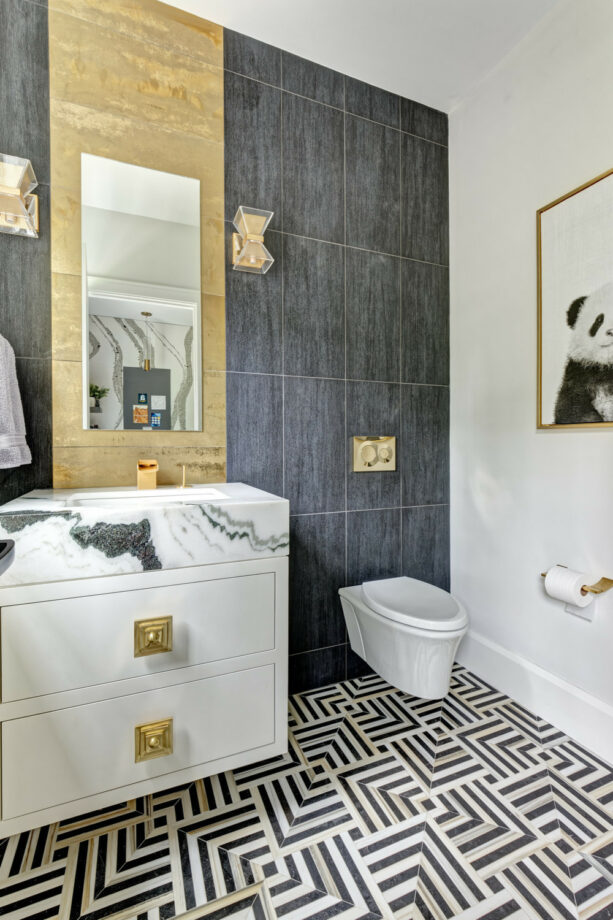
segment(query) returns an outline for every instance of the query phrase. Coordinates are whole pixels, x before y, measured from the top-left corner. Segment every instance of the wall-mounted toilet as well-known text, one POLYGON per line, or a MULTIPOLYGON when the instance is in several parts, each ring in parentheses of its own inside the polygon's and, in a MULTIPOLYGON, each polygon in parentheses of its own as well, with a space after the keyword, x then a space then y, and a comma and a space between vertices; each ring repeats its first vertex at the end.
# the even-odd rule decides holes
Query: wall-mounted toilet
POLYGON ((458 645, 468 629, 468 615, 460 603, 447 592, 432 585, 415 579, 403 576, 364 583, 360 586, 347 587, 339 589, 345 619, 352 649, 392 685, 414 696, 429 699, 440 699, 448 693, 451 671, 458 645))

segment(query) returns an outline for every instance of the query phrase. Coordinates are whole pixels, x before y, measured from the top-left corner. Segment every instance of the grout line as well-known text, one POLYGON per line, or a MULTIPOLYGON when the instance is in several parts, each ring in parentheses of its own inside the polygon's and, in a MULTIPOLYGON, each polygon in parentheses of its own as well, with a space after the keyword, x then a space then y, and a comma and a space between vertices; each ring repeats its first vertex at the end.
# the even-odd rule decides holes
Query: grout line
MULTIPOLYGON (((449 390, 449 384, 438 384, 434 383, 393 380, 374 380, 358 378, 315 376, 303 374, 289 374, 255 371, 247 371, 211 369, 211 372, 222 374, 233 374, 263 376, 287 377, 291 378, 302 379, 327 380, 341 382, 356 382, 360 383, 386 385, 405 387, 428 387, 449 390)), ((73 363, 80 363, 75 360, 73 363)))
POLYGON ((331 511, 316 511, 292 513, 290 510, 290 518, 294 517, 319 516, 330 514, 341 514, 346 515, 350 514, 369 513, 398 510, 400 511, 407 510, 425 508, 445 508, 450 506, 448 502, 423 504, 409 505, 398 505, 379 507, 374 508, 342 509, 331 511))
MULTIPOLYGON (((403 261, 433 266, 449 271, 449 265, 447 264, 405 256, 380 250, 370 249, 332 240, 327 240, 316 237, 312 237, 281 230, 274 228, 266 232, 282 234, 304 240, 318 242, 334 246, 344 247, 351 250, 385 256, 403 261)), ((228 219, 224 218, 224 222, 231 225, 232 221, 228 219)))
MULTIPOLYGON (((402 129, 363 115, 347 110, 345 97, 343 108, 286 89, 280 85, 278 86, 245 74, 234 71, 228 68, 224 68, 224 72, 252 81, 287 94, 325 107, 340 112, 344 112, 352 117, 388 128, 401 134, 405 134, 416 138, 432 145, 448 149, 448 145, 439 142, 426 137, 402 130, 402 129)), ((399 125, 400 123, 400 106, 402 97, 398 96, 399 104, 399 125)), ((406 100, 421 105, 417 100, 406 100)), ((441 112, 444 116, 447 113, 441 112)))
POLYGON ((296 652, 290 653, 288 657, 295 657, 299 655, 306 654, 310 654, 314 652, 325 650, 333 648, 341 648, 346 646, 348 642, 342 642, 331 645, 319 647, 312 649, 307 649, 300 652, 296 652))
MULTIPOLYGON (((281 212, 280 216, 281 232, 281 356, 282 377, 281 382, 282 407, 281 424, 282 446, 282 493, 285 498, 287 493, 286 484, 285 426, 285 388, 286 384, 285 365, 285 315, 284 292, 285 270, 285 236, 283 232, 284 220, 284 164, 283 121, 284 112, 283 101, 283 96, 281 93, 280 106, 280 196, 281 212)), ((280 62, 281 82, 283 82, 283 56, 280 51, 280 62)))

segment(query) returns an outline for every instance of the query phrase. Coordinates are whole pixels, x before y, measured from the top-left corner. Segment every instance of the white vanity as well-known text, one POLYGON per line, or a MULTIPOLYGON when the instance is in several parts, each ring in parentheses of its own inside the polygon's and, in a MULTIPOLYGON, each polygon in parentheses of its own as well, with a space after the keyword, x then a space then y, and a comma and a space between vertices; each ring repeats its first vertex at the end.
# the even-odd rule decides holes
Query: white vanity
POLYGON ((1 704, 1 764, 0 837, 56 821, 282 753, 287 749, 287 584, 289 512, 288 501, 239 483, 157 491, 150 495, 130 490, 37 491, 0 508, 0 538, 16 541, 15 562, 0 579, 1 704))

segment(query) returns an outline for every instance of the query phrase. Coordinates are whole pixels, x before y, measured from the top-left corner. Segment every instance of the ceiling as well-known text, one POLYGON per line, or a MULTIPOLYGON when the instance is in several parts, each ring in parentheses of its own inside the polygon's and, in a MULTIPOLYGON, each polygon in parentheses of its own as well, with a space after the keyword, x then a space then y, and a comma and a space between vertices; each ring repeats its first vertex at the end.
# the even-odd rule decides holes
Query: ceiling
POLYGON ((172 5, 372 84, 448 112, 554 7, 565 0, 173 0, 172 5))

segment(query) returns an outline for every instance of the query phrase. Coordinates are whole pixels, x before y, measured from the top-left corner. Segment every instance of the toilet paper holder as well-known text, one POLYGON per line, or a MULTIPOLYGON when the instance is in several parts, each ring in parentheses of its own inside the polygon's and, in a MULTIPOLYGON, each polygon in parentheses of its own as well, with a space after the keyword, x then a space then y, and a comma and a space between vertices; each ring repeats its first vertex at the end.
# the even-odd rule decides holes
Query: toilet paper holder
MULTIPOLYGON (((592 585, 582 585, 581 593, 585 595, 589 593, 596 595, 602 594, 613 588, 613 579, 604 576, 592 585)), ((547 572, 542 572, 541 577, 546 577, 547 572)), ((561 568, 566 568, 568 567, 560 565, 561 568)))

